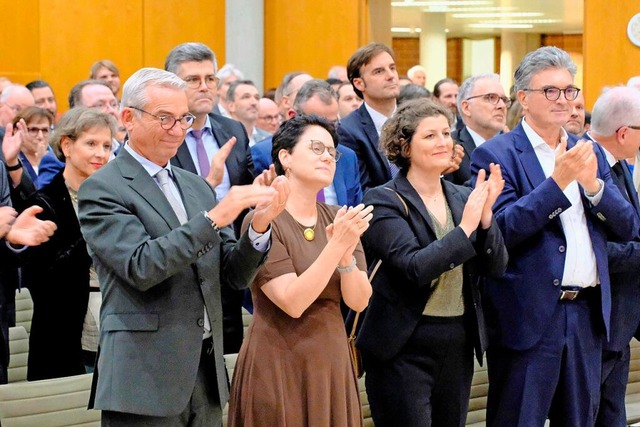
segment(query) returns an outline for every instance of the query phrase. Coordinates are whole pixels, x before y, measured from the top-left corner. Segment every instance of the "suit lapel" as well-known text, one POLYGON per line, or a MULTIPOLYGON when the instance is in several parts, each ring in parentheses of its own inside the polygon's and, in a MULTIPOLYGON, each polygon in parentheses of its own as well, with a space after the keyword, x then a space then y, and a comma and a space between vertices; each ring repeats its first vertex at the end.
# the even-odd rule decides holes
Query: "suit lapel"
POLYGON ((404 174, 400 173, 394 179, 399 194, 405 199, 406 203, 412 205, 420 214, 423 219, 435 237, 435 228, 431 218, 422 199, 408 180, 404 174))
POLYGON ((466 203, 462 195, 458 189, 451 183, 447 181, 443 181, 443 187, 446 199, 452 214, 453 221, 456 226, 461 223, 462 216, 464 209, 466 203))
MULTIPOLYGON (((222 147, 232 136, 236 136, 237 140, 236 144, 242 144, 240 136, 229 134, 226 129, 224 129, 218 117, 210 113, 209 117, 212 131, 218 147, 222 147)), ((240 156, 240 152, 244 153, 246 151, 233 149, 230 153, 225 162, 226 167, 230 177, 230 182, 238 182, 239 178, 236 172, 240 169, 239 165, 241 165, 243 160, 240 156)))
POLYGON ((546 178, 543 170, 532 146, 520 123, 514 130, 510 132, 512 141, 517 151, 522 166, 532 187, 534 188, 541 184, 546 178))
POLYGON ((179 147, 176 154, 172 160, 172 164, 183 169, 197 174, 197 170, 193 161, 187 145, 186 141, 184 141, 179 147))
POLYGON ((624 184, 632 204, 637 213, 640 213, 640 203, 638 199, 638 195, 633 183, 633 179, 626 160, 621 160, 620 162, 622 166, 624 174, 624 184))
POLYGON ((465 156, 470 159, 473 151, 476 147, 475 143, 473 140, 465 125, 459 132, 458 139, 460 143, 463 147, 465 152, 465 156))
POLYGON ((171 229, 176 228, 181 225, 171 206, 161 190, 155 181, 135 158, 129 154, 127 150, 122 150, 119 156, 112 161, 117 164, 121 171, 122 176, 129 181, 129 186, 141 196, 166 222, 171 229))
POLYGON ((371 117, 366 109, 364 102, 358 110, 361 118, 361 122, 366 135, 367 135, 369 141, 370 147, 376 155, 379 161, 383 167, 387 172, 388 176, 390 176, 390 171, 388 162, 386 158, 380 152, 378 148, 379 142, 379 137, 374 123, 371 117))

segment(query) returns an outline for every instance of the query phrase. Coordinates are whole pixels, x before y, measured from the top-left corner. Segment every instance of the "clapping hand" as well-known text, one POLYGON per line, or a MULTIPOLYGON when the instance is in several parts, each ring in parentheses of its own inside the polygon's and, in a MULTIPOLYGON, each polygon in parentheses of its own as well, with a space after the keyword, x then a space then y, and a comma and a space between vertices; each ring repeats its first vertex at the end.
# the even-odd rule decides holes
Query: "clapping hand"
POLYGON ((51 221, 42 221, 35 216, 43 210, 40 206, 31 206, 23 211, 16 219, 6 236, 6 240, 13 244, 29 246, 36 246, 47 241, 57 228, 56 224, 51 221))
MULTIPOLYGON (((490 176, 486 181, 487 183, 488 193, 483 210, 480 222, 483 229, 490 228, 493 214, 492 208, 504 188, 505 181, 502 176, 500 165, 492 163, 490 165, 490 176)), ((479 173, 478 178, 479 180, 480 175, 479 173)))
POLYGON ((449 167, 441 173, 444 175, 457 171, 459 168, 463 158, 464 158, 465 154, 463 146, 459 144, 454 144, 454 147, 449 167))
POLYGON ((222 182, 224 175, 224 169, 226 160, 231 152, 233 147, 237 141, 236 137, 231 137, 220 149, 213 157, 211 162, 209 174, 207 175, 206 180, 211 186, 215 188, 217 186, 222 182))
POLYGON ((18 162, 18 155, 22 149, 23 137, 26 134, 27 130, 26 122, 22 119, 16 124, 15 128, 10 122, 6 127, 5 135, 2 142, 2 149, 6 164, 13 166, 18 162))
POLYGON ((15 221, 17 216, 17 212, 12 207, 8 206, 0 207, 0 238, 3 238, 8 233, 15 221))
POLYGON ((487 199, 489 195, 489 183, 485 180, 486 174, 485 170, 480 169, 477 176, 475 187, 470 194, 465 206, 460 224, 460 226, 468 237, 477 229, 480 222, 487 199))

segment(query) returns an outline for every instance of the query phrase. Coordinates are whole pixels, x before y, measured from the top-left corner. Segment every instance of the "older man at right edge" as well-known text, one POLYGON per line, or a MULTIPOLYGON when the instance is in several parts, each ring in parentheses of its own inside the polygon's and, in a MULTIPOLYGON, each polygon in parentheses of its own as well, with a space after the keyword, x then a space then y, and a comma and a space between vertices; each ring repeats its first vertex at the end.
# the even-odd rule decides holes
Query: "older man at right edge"
POLYGON ((474 181, 480 169, 487 169, 491 163, 500 164, 506 184, 494 207, 496 220, 502 231, 510 256, 508 269, 502 279, 487 279, 484 290, 485 315, 491 332, 487 356, 490 381, 487 406, 487 426, 543 426, 548 417, 552 426, 593 426, 600 398, 601 358, 603 342, 608 338, 611 307, 611 293, 607 260, 607 239, 628 240, 638 235, 639 221, 632 206, 626 201, 612 180, 609 166, 600 150, 594 150, 593 141, 576 141, 575 136, 568 136, 562 127, 570 117, 570 102, 577 97, 579 90, 573 83, 576 68, 567 53, 555 47, 543 47, 526 55, 514 73, 518 100, 523 107, 524 119, 513 131, 493 138, 475 149, 472 155, 471 169, 474 181))

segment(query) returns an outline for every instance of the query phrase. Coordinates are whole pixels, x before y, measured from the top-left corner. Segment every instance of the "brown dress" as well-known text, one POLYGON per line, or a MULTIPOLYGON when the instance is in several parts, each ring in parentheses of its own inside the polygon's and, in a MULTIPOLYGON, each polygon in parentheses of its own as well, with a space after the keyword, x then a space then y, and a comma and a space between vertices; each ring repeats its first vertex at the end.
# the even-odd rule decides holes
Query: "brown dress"
MULTIPOLYGON (((303 426, 342 427, 362 425, 361 407, 357 386, 350 359, 346 333, 340 309, 340 275, 336 271, 320 295, 299 318, 292 318, 267 298, 260 288, 271 279, 289 273, 300 275, 313 263, 327 243, 325 228, 332 223, 338 208, 318 203, 318 219, 313 242, 306 241, 303 236, 304 227, 295 221, 286 210, 272 222, 272 246, 267 260, 252 284, 254 311, 253 319, 241 348, 233 377, 229 410, 228 426, 299 427, 303 426)), ((367 270, 361 245, 355 252, 358 268, 367 270)))

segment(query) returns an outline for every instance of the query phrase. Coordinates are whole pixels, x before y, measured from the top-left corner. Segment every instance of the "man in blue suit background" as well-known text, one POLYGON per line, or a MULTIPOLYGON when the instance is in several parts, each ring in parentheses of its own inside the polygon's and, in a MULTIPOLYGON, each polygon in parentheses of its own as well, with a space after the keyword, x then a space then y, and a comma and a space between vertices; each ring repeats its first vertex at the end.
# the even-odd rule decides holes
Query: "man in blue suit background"
MULTIPOLYGON (((355 153, 347 147, 341 145, 337 148, 342 154, 336 165, 336 171, 332 185, 324 189, 323 193, 324 201, 329 204, 355 206, 362 202, 362 193, 359 180, 358 163, 355 153)), ((335 123, 338 119, 338 109, 337 95, 326 81, 315 79, 307 82, 301 87, 296 96, 293 104, 293 108, 289 110, 289 118, 299 114, 315 114, 335 123)), ((268 168, 272 161, 272 138, 270 137, 250 147, 255 169, 258 174, 268 168)))
POLYGON ((601 354, 609 329, 611 294, 607 261, 607 239, 628 240, 637 235, 639 222, 633 207, 625 201, 617 186, 612 182, 609 165, 591 141, 578 141, 561 129, 570 116, 570 103, 580 91, 573 83, 576 68, 567 53, 555 47, 544 47, 526 55, 515 72, 515 84, 519 101, 523 107, 524 119, 513 131, 493 138, 473 150, 471 168, 473 176, 493 163, 500 164, 506 184, 494 207, 496 220, 502 231, 510 256, 507 271, 502 279, 487 279, 484 291, 485 313, 491 334, 487 356, 490 381, 487 408, 487 426, 543 426, 548 416, 552 425, 593 426, 600 397, 601 354))
MULTIPOLYGON (((600 403, 596 427, 626 426, 625 394, 629 374, 630 358, 629 342, 636 332, 640 323, 640 276, 637 269, 640 264, 640 241, 630 242, 608 242, 609 263, 612 301, 610 340, 604 344, 602 360, 602 381, 600 403)), ((635 156, 640 146, 640 91, 632 87, 617 87, 609 90, 599 97, 593 107, 591 129, 584 137, 599 144, 608 163, 611 167, 611 176, 626 201, 632 204, 636 213, 640 219, 640 205, 626 159, 635 156)))

